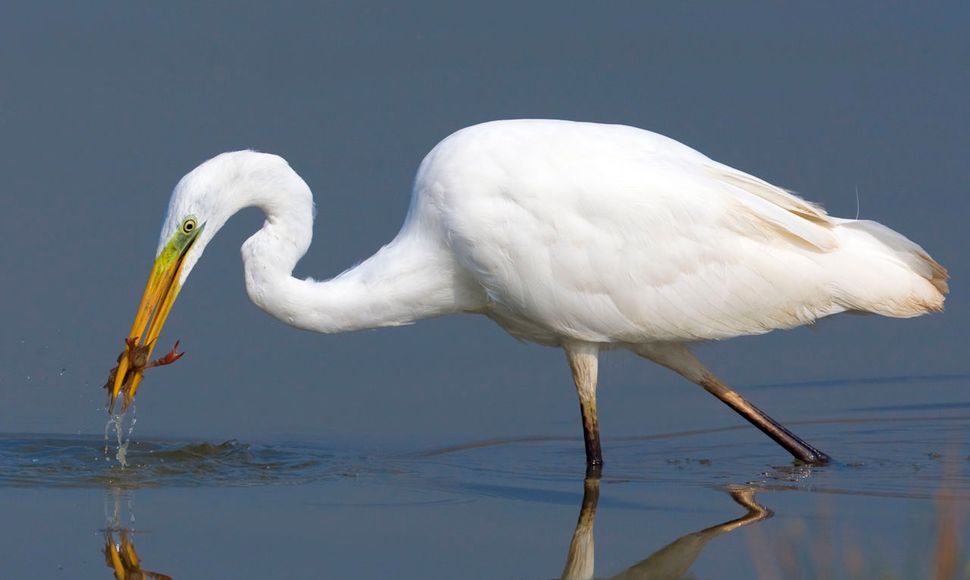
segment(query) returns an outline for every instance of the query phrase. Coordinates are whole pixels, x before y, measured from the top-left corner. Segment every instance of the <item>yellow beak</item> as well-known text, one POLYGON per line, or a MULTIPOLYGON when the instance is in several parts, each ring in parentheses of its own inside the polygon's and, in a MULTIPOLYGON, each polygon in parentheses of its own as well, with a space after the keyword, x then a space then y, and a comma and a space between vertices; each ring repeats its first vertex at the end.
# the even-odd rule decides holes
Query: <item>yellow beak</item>
POLYGON ((143 376, 143 372, 163 326, 181 289, 180 278, 186 255, 201 227, 186 240, 177 235, 165 248, 155 261, 135 316, 134 322, 129 333, 125 348, 118 360, 118 365, 113 377, 109 379, 109 412, 113 412, 116 400, 123 393, 122 412, 126 410, 136 394, 143 376))

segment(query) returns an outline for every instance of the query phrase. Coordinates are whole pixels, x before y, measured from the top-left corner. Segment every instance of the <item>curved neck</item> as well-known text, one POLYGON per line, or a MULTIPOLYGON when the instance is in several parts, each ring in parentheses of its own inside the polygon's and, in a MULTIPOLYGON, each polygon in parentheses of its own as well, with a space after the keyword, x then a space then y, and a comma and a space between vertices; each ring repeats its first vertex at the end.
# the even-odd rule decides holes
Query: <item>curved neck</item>
MULTIPOLYGON (((271 191, 267 188, 250 190, 249 204, 262 208, 268 217, 261 230, 247 240, 242 247, 247 293, 257 306, 287 324, 308 330, 329 333, 406 324, 420 319, 466 310, 468 302, 451 255, 442 245, 406 223, 396 238, 362 263, 327 281, 302 280, 292 277, 293 269, 309 247, 312 236, 313 209, 312 196, 306 184, 287 167, 292 177, 281 182, 289 185, 271 191)), ((282 180, 275 180, 276 188, 282 180)))

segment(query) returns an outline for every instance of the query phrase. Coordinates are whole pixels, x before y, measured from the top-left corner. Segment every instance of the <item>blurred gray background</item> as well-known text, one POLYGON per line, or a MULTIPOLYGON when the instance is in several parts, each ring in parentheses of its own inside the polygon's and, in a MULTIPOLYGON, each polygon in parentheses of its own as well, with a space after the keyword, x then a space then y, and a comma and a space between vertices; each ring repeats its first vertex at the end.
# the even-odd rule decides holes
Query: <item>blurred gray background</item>
MULTIPOLYGON (((453 130, 493 118, 545 117, 623 123, 657 131, 823 204, 835 215, 854 217, 858 191, 862 217, 883 221, 919 242, 952 272, 947 313, 913 320, 842 317, 805 329, 702 346, 699 353, 710 366, 780 420, 844 416, 881 402, 880 390, 842 384, 841 379, 932 375, 935 379, 888 381, 884 389, 931 401, 934 380, 967 371, 968 176, 969 10, 966 3, 875 4, 817 3, 793 11, 758 3, 526 3, 232 2, 192 3, 6 3, 0 10, 0 274, 0 432, 101 433, 105 420, 101 386, 120 349, 148 274, 170 190, 184 173, 220 151, 254 148, 283 155, 314 189, 318 210, 313 246, 296 273, 327 278, 371 254, 396 233, 406 211, 414 171, 425 153, 453 130), (833 380, 809 396, 824 396, 830 416, 804 415, 804 397, 761 385, 833 380)), ((261 312, 245 296, 238 247, 262 222, 252 209, 232 220, 209 248, 180 297, 161 340, 164 348, 179 337, 187 354, 178 364, 149 373, 139 394, 137 435, 254 439, 290 437, 331 443, 361 441, 409 447, 484 437, 553 434, 581 437, 575 393, 561 352, 516 342, 483 317, 451 317, 400 328, 327 336, 292 330, 261 312)), ((734 424, 741 421, 694 385, 625 353, 606 355, 601 372, 600 416, 607 448, 611 437, 734 424)))

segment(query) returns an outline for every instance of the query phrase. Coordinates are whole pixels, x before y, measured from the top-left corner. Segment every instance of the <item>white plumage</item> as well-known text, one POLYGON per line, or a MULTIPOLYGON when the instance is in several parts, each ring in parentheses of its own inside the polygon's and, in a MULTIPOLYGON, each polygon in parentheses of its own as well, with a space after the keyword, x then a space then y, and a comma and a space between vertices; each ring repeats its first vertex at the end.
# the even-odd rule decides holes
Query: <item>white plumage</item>
POLYGON ((290 275, 312 240, 313 203, 309 187, 280 157, 248 151, 221 154, 190 172, 176 186, 158 246, 160 254, 187 215, 195 215, 205 227, 186 255, 180 282, 185 280, 210 239, 233 213, 247 206, 260 206, 268 216, 264 227, 242 245, 247 291, 257 306, 290 325, 323 333, 404 324, 428 317, 463 312, 486 314, 517 338, 567 349, 581 395, 586 391, 595 420, 595 357, 600 348, 624 347, 670 367, 699 384, 714 378, 683 348, 687 343, 788 328, 847 310, 905 317, 943 309, 947 273, 914 242, 875 222, 831 218, 819 207, 757 178, 717 162, 674 140, 632 127, 546 120, 493 121, 464 129, 443 140, 425 157, 416 176, 408 216, 397 237, 368 260, 328 281, 297 280, 290 275))

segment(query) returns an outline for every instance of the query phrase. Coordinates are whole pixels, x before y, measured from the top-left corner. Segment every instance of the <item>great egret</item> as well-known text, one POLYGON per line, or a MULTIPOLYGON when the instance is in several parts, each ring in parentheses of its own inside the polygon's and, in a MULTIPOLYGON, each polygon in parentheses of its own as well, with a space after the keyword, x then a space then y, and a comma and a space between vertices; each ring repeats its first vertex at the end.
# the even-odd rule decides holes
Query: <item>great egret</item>
POLYGON ((588 466, 602 464, 596 406, 597 363, 600 350, 621 347, 669 368, 708 390, 803 462, 826 462, 828 457, 787 430, 721 382, 690 353, 688 344, 793 327, 846 311, 908 318, 943 309, 947 272, 918 245, 880 223, 829 217, 821 208, 760 179, 717 162, 672 139, 634 127, 550 120, 493 121, 463 129, 441 141, 422 161, 414 183, 409 211, 398 235, 371 258, 327 281, 295 279, 291 272, 311 243, 314 206, 310 188, 281 157, 252 151, 224 152, 183 176, 173 191, 151 274, 116 373, 107 385, 112 405, 122 390, 126 407, 137 390, 143 369, 177 294, 214 235, 240 209, 256 205, 266 213, 264 226, 241 246, 248 295, 256 305, 292 327, 327 333, 400 325, 444 314, 473 313, 488 316, 516 338, 564 349, 579 396, 588 466))

